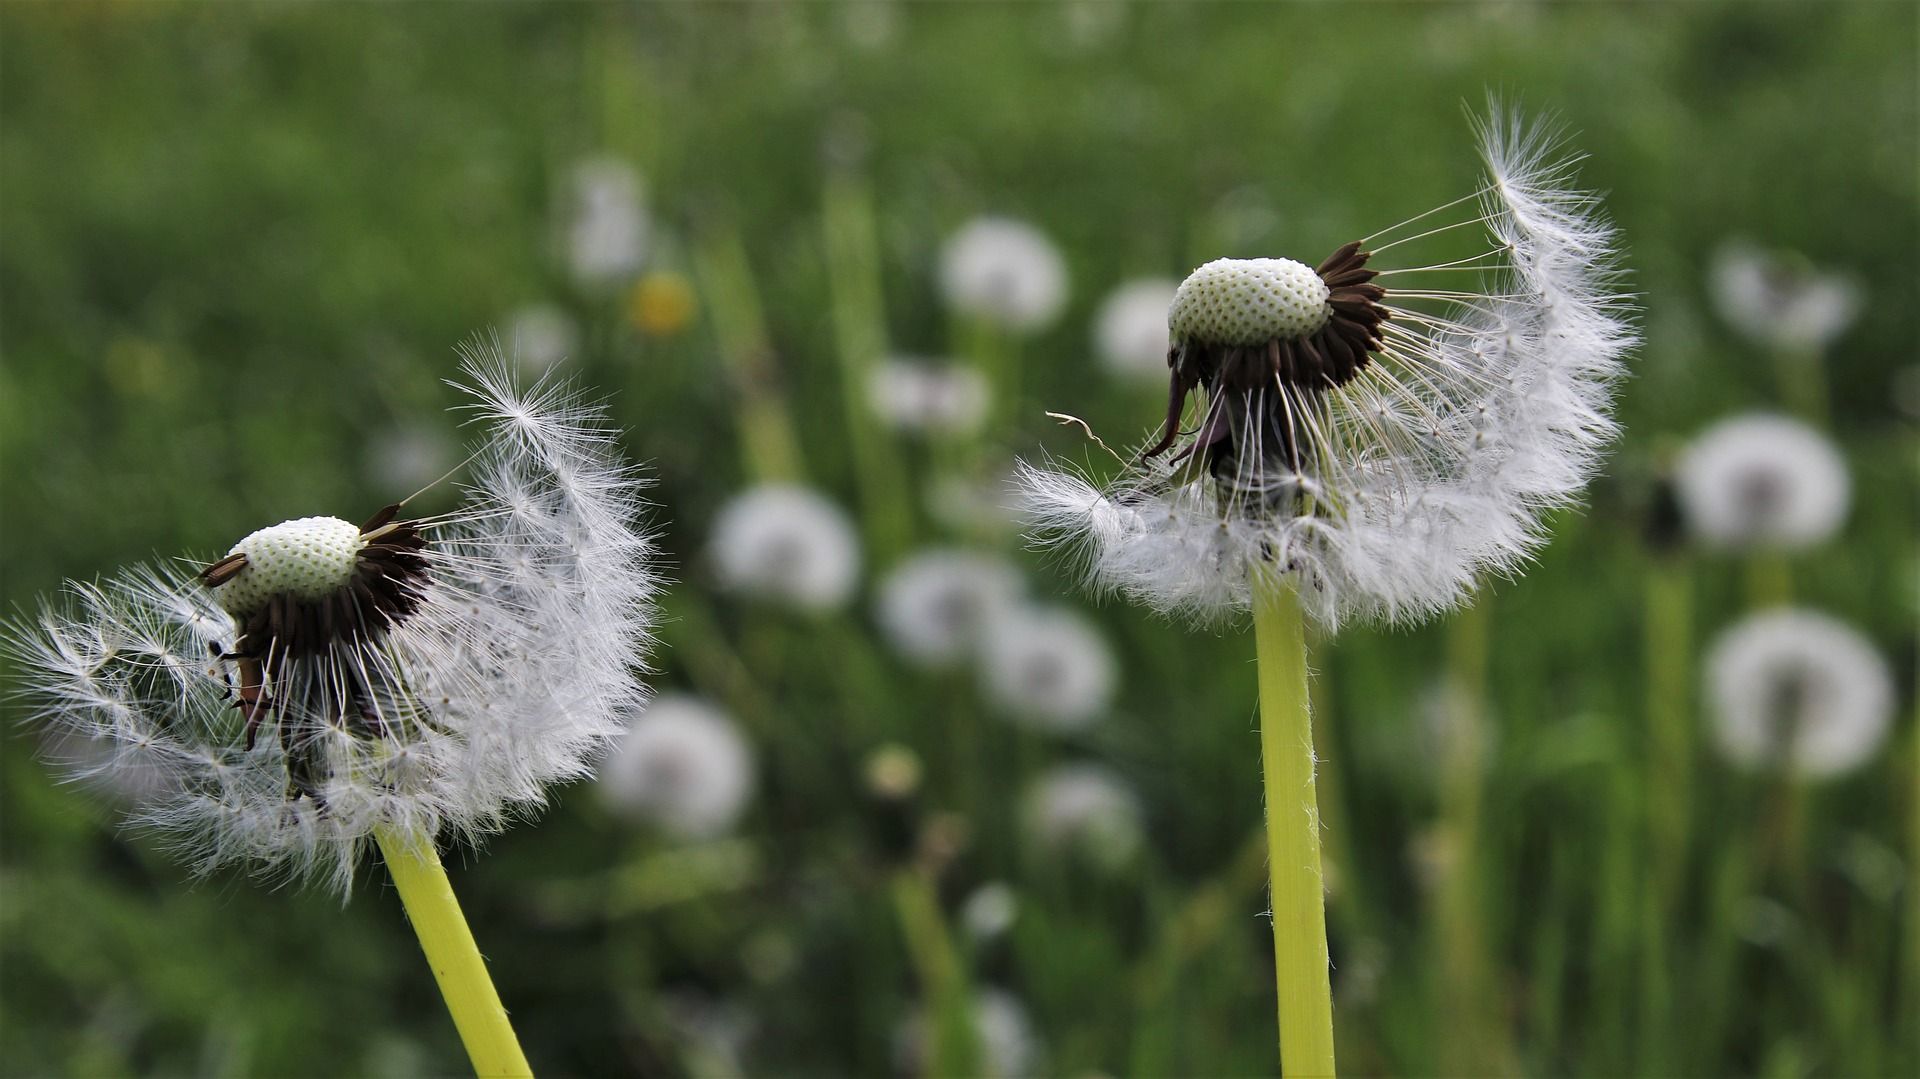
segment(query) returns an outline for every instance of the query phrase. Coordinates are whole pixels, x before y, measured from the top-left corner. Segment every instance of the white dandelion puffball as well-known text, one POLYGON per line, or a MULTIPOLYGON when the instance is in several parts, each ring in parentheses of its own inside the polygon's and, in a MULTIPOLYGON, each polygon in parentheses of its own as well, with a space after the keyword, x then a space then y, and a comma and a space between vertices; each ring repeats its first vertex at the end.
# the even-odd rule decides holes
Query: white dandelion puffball
POLYGON ((948 667, 971 656, 987 625, 1019 602, 1025 587, 1019 570, 1004 558, 958 548, 934 548, 915 554, 888 573, 880 583, 875 615, 887 641, 908 660, 932 668, 948 667))
POLYGON ((837 505, 817 491, 795 485, 775 484, 754 488, 733 498, 722 509, 714 525, 708 549, 720 586, 728 591, 785 604, 808 611, 823 612, 845 605, 856 588, 860 563, 859 541, 853 525, 837 505))
POLYGON ((1790 351, 1815 352, 1826 349, 1854 323, 1862 304, 1859 286, 1846 278, 1817 272, 1790 255, 1765 252, 1742 240, 1724 244, 1712 260, 1709 276, 1712 296, 1724 321, 1758 344, 1790 351))
POLYGON ((1892 674, 1876 648, 1856 630, 1824 614, 1787 608, 1751 616, 1723 633, 1710 648, 1705 661, 1707 695, 1713 707, 1715 743, 1730 762, 1749 768, 1783 767, 1809 778, 1830 778, 1857 769, 1877 753, 1889 735, 1896 698, 1892 674))
POLYGON ((1168 317, 1179 283, 1168 279, 1144 279, 1125 283, 1114 290, 1101 305, 1094 324, 1094 344, 1098 356, 1110 372, 1123 378, 1147 378, 1164 380, 1167 374, 1170 343, 1168 317))
POLYGON ((1095 587, 1121 592, 1155 609, 1203 620, 1248 608, 1255 574, 1290 576, 1308 612, 1330 629, 1351 617, 1406 622, 1456 605, 1488 574, 1516 574, 1544 542, 1543 512, 1576 502, 1617 430, 1609 415, 1622 357, 1635 340, 1614 267, 1614 238, 1593 197, 1572 188, 1573 165, 1556 134, 1496 110, 1479 132, 1488 173, 1483 190, 1338 249, 1315 266, 1289 259, 1215 259, 1180 284, 1168 314, 1172 347, 1169 404, 1160 435, 1104 486, 1070 470, 1028 465, 1021 472, 1027 513, 1038 538, 1079 554, 1095 587))
POLYGON ((622 284, 634 277, 645 261, 651 227, 643 204, 643 186, 640 176, 628 163, 608 156, 580 161, 572 171, 566 239, 570 268, 579 284, 591 288, 622 284))
POLYGON ((1018 916, 1019 900, 1013 888, 1004 881, 989 881, 972 891, 962 903, 960 921, 970 937, 983 941, 1000 937, 1011 928, 1018 916))
POLYGON ((1051 240, 1031 224, 1006 218, 984 217, 969 221, 947 239, 940 256, 940 284, 948 307, 1015 332, 1032 332, 1045 328, 1060 315, 1069 293, 1065 261, 1051 240))
POLYGON ((172 566, 132 568, 103 583, 72 583, 68 599, 8 628, 4 647, 46 724, 101 749, 77 774, 125 772, 168 781, 130 813, 131 824, 163 834, 201 873, 235 862, 269 874, 324 879, 344 893, 373 829, 470 841, 542 807, 551 785, 582 778, 645 702, 639 658, 649 645, 655 585, 652 538, 638 525, 641 480, 621 457, 603 413, 555 381, 519 388, 502 354, 469 350, 464 371, 485 436, 467 470, 465 504, 450 513, 409 519, 395 503, 359 526, 331 516, 303 518, 253 532, 199 573, 172 566))
POLYGON ((903 432, 950 436, 965 435, 978 431, 987 417, 990 390, 984 375, 974 368, 897 357, 871 369, 868 374, 868 402, 874 414, 890 429, 903 432))
POLYGON ((1110 703, 1117 678, 1116 660, 1094 624, 1076 612, 1055 607, 1019 606, 999 612, 986 623, 979 644, 978 658, 984 690, 989 700, 1014 720, 1043 730, 1063 732, 1085 729, 1104 715, 1110 703))
POLYGON ((1674 488, 1690 530, 1704 542, 1725 549, 1763 548, 1794 549, 1820 544, 1837 533, 1849 512, 1851 483, 1847 465, 1838 447, 1824 435, 1796 419, 1770 414, 1752 414, 1721 421, 1694 440, 1677 460, 1674 488))
MULTIPOLYGON (((1036 1073, 1042 1046, 1024 1005, 1006 990, 985 987, 974 992, 968 1001, 984 1074, 995 1079, 1018 1079, 1036 1073)), ((900 1023, 895 1035, 896 1062, 901 1072, 918 1075, 930 1075, 931 1019, 925 1007, 918 1007, 900 1023)))
POLYGON ((1083 763, 1057 766, 1039 776, 1027 790, 1023 806, 1023 824, 1029 842, 1037 852, 1050 857, 1082 858, 1098 869, 1116 871, 1133 861, 1144 845, 1143 809, 1133 788, 1105 766, 1083 763))
POLYGON ((608 808, 627 818, 652 823, 679 839, 701 839, 726 833, 736 823, 751 795, 755 772, 752 751, 735 723, 722 711, 704 700, 686 695, 661 694, 632 726, 602 768, 598 788, 608 808))
POLYGON ((525 306, 512 313, 507 320, 507 349, 524 371, 536 376, 569 358, 578 346, 579 334, 577 325, 568 313, 555 305, 542 303, 525 306))

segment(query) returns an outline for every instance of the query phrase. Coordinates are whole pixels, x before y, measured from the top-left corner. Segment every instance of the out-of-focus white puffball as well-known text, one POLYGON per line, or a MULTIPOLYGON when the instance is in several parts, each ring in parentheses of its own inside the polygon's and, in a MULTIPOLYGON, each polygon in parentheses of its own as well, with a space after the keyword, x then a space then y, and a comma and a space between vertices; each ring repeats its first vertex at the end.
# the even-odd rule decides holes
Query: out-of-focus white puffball
POLYGON ((599 288, 631 281, 645 262, 650 226, 643 202, 643 185, 639 173, 628 163, 613 157, 596 157, 579 162, 572 172, 566 238, 570 266, 576 280, 584 287, 599 288))
POLYGON ((1175 280, 1155 278, 1130 281, 1116 288, 1103 303, 1096 316, 1093 335, 1097 353, 1108 370, 1118 376, 1163 384, 1168 377, 1170 340, 1167 317, 1179 284, 1175 280))
POLYGON ((1097 868, 1110 872, 1123 868, 1139 854, 1145 841, 1142 807, 1134 789, 1111 770, 1097 764, 1079 763, 1057 766, 1037 777, 1026 792, 1023 808, 1023 822, 1029 842, 1036 851, 1046 856, 1082 859, 1097 868))
POLYGON ((1791 351, 1820 351, 1829 346, 1853 323, 1863 302, 1858 285, 1844 277, 1818 272, 1794 255, 1764 251, 1748 243, 1737 241, 1723 245, 1714 258, 1709 275, 1713 298, 1725 322, 1760 345, 1791 351))
POLYGON ((908 433, 955 436, 978 432, 987 415, 990 391, 985 377, 973 368, 910 358, 894 358, 873 368, 868 374, 868 401, 874 413, 888 428, 908 433))
POLYGON ((1796 420, 1772 414, 1749 414, 1721 421, 1696 438, 1683 452, 1675 469, 1675 490, 1690 528, 1705 544, 1726 549, 1798 549, 1824 542, 1836 533, 1846 518, 1850 501, 1850 478, 1845 460, 1837 446, 1823 434, 1796 420))
POLYGON ((598 790, 609 809, 628 819, 649 823, 682 840, 708 838, 725 833, 736 823, 751 796, 755 771, 752 752, 734 721, 716 706, 690 695, 664 694, 655 699, 623 737, 601 771, 598 790))
POLYGON ((720 511, 709 542, 709 551, 720 586, 728 591, 821 613, 845 605, 857 585, 861 547, 854 527, 839 506, 815 490, 794 485, 774 484, 756 487, 734 497, 720 511))
POLYGON ((998 217, 980 217, 968 222, 948 238, 940 256, 940 281, 945 300, 950 308, 1015 332, 1034 332, 1054 322, 1064 307, 1068 293, 1067 267, 1058 249, 1046 235, 1027 222, 998 217))
POLYGON ((880 584, 876 615, 887 641, 908 660, 934 669, 953 665, 972 655, 986 626, 1020 601, 1025 585, 1017 568, 1003 557, 957 548, 932 548, 917 553, 889 572, 880 584))
POLYGON ((1055 607, 1023 606, 1005 610, 987 624, 979 655, 984 688, 989 699, 1013 720, 1044 730, 1059 732, 1085 729, 1106 712, 1115 688, 1117 672, 1113 654, 1093 623, 1074 611, 1055 607))
POLYGON ((552 304, 540 303, 521 307, 508 317, 506 350, 523 371, 536 377, 574 354, 579 342, 578 326, 566 311, 552 304))
POLYGON ((1729 761, 1744 768, 1783 768, 1810 778, 1828 778, 1857 769, 1877 754, 1889 735, 1896 695, 1890 670, 1872 643, 1851 627, 1826 615, 1788 608, 1751 616, 1723 633, 1710 648, 1705 660, 1707 696, 1712 706, 1714 742, 1729 761))

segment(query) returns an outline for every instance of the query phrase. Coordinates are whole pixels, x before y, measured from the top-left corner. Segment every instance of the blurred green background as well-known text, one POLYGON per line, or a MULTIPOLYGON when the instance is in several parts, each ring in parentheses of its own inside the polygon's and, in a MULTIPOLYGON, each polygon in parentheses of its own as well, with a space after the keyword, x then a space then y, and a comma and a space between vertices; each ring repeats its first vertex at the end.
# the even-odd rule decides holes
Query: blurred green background
MULTIPOLYGON (((0 454, 6 607, 152 554, 215 553, 258 525, 316 512, 356 518, 402 494, 452 424, 454 347, 532 302, 556 305, 580 327, 568 368, 611 400, 633 455, 649 461, 672 576, 657 683, 710 696, 736 715, 759 757, 757 793, 735 837, 686 846, 616 822, 586 788, 449 868, 532 1060, 545 1074, 886 1074, 908 1069, 897 1030, 922 992, 896 919, 861 762, 889 740, 920 754, 929 820, 958 846, 934 876, 948 921, 978 884, 1007 881, 1019 901, 1011 931, 960 945, 971 979, 1022 1001, 1045 1074, 1256 1074, 1274 1069, 1269 935, 1263 919, 1250 636, 1234 627, 1198 632, 1083 595, 1067 570, 989 526, 934 512, 959 478, 986 483, 1016 455, 1088 453, 1040 410, 1070 411, 1123 442, 1157 422, 1164 390, 1101 376, 1087 327, 1108 289, 1227 254, 1307 258, 1474 189, 1477 167, 1467 115, 1490 91, 1565 119, 1623 233, 1647 341, 1619 403, 1627 434, 1586 512, 1563 514, 1539 565, 1458 620, 1399 632, 1358 627, 1316 648, 1340 1054, 1350 1073, 1897 1075, 1920 1071, 1912 694, 1915 446, 1896 385, 1920 354, 1916 137, 1920 19, 1911 3, 1463 4, 12 4, 0 6, 0 454), (1792 560, 1793 597, 1860 626, 1900 670, 1903 720, 1867 768, 1798 793, 1795 850, 1776 860, 1768 815, 1779 784, 1723 766, 1697 731, 1688 760, 1653 760, 1649 713, 1701 725, 1696 679, 1650 703, 1643 598, 1658 580, 1689 595, 1696 646, 1748 606, 1737 560, 1645 550, 1650 478, 1679 441, 1720 416, 1781 403, 1774 362, 1715 313, 1707 281, 1714 251, 1739 236, 1848 274, 1864 288, 1865 311, 1824 358, 1830 427, 1853 467, 1856 505, 1839 539, 1792 560), (1124 671, 1112 711, 1090 732, 1051 738, 993 720, 966 675, 922 675, 884 647, 864 595, 841 614, 806 618, 717 592, 702 552, 717 507, 754 478, 740 429, 789 421, 802 454, 774 461, 855 509, 875 453, 893 470, 896 502, 865 508, 869 582, 911 546, 962 541, 1020 559, 1037 594, 1093 613, 1124 671), (886 347, 922 355, 1006 349, 999 422, 977 443, 927 446, 862 429, 842 355, 872 337, 854 295, 877 274, 886 347), (982 212, 1025 218, 1062 246, 1072 289, 1065 316, 1031 337, 988 342, 941 306, 935 268, 942 238, 982 212), (1114 873, 1034 855, 1018 836, 1017 791, 1048 763, 1098 759, 1140 792, 1147 850, 1114 873), (603 156, 638 169, 652 225, 645 293, 580 287, 566 269, 560 214, 576 162, 603 156), (1487 658, 1468 752, 1430 717, 1453 650, 1482 633, 1487 658), (1667 892, 1651 886, 1653 804, 1678 792, 1693 820, 1667 892), (874 263, 827 240, 872 226, 874 263)), ((25 705, 12 704, 0 767, 0 1069, 10 1074, 458 1074, 465 1060, 396 900, 373 864, 348 904, 227 875, 198 883, 94 796, 50 779, 25 705)))

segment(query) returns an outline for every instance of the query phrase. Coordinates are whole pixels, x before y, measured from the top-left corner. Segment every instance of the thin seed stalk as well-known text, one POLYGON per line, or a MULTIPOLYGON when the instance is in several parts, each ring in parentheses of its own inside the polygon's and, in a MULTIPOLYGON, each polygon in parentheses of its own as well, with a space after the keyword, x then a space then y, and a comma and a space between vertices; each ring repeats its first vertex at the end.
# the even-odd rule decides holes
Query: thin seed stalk
POLYGON ((1253 580, 1254 614, 1260 698, 1262 757, 1281 1063, 1282 1074, 1289 1077, 1329 1077, 1335 1075, 1334 1039, 1320 832, 1303 620, 1299 600, 1291 583, 1274 574, 1260 573, 1253 580))
POLYGON ((936 1076, 973 1076, 982 1074, 979 1044, 972 1018, 967 973, 956 950, 930 880, 920 869, 908 867, 897 871, 892 884, 892 893, 901 928, 927 1004, 928 1074, 936 1076))
POLYGON ((533 1073, 523 1053, 430 838, 382 828, 375 831, 376 841, 478 1077, 531 1077, 533 1073))

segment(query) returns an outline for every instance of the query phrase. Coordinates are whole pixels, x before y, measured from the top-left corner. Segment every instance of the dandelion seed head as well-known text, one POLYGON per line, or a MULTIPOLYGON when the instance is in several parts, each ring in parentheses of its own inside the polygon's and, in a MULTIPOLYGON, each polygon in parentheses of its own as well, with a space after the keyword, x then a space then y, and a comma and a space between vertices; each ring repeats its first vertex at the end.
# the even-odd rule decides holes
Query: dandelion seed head
POLYGON ((1097 353, 1109 371, 1125 377, 1166 378, 1170 342, 1168 312, 1174 301, 1179 282, 1165 279, 1143 279, 1126 283, 1115 289, 1102 304, 1095 321, 1094 342, 1097 353))
POLYGON ((1022 818, 1028 840, 1038 853, 1051 857, 1081 858, 1101 871, 1116 872, 1132 862, 1144 846, 1144 826, 1141 802, 1131 786, 1110 770, 1097 764, 1078 763, 1056 766, 1033 781, 1025 795, 1022 818))
POLYGON ((471 843, 542 807, 552 785, 584 777, 645 700, 640 667, 653 617, 652 541, 639 524, 641 479, 616 453, 603 414, 557 381, 522 388, 498 349, 472 349, 464 368, 484 436, 471 462, 465 503, 450 514, 407 520, 396 503, 359 527, 335 517, 306 517, 254 532, 197 574, 176 566, 135 566, 99 583, 79 582, 0 636, 42 724, 93 747, 68 774, 98 777, 141 792, 128 823, 160 834, 201 872, 240 863, 266 875, 321 880, 344 894, 375 827, 471 843))
POLYGON ((985 377, 976 369, 907 358, 894 358, 873 368, 868 374, 868 402, 875 415, 890 428, 905 432, 941 435, 964 435, 977 431, 986 418, 989 401, 989 388, 985 377))
POLYGON ((1726 322, 1757 344, 1795 352, 1818 352, 1828 347, 1854 323, 1862 303, 1859 286, 1849 278, 1817 271, 1802 258, 1786 253, 1765 251, 1745 241, 1732 241, 1722 246, 1714 256, 1709 273, 1710 293, 1726 322))
POLYGON ((1850 508, 1851 482, 1846 462, 1833 441, 1800 421, 1769 414, 1751 414, 1722 421, 1695 438, 1676 462, 1675 489, 1690 530, 1708 545, 1725 549, 1799 549, 1827 541, 1840 529, 1850 508))
MULTIPOLYGON (((1005 1079, 1016 1079, 1036 1073, 1042 1046, 1025 1007, 1018 999, 1003 989, 991 987, 977 989, 969 998, 969 1010, 979 1048, 983 1073, 1005 1079)), ((904 1018, 896 1029, 894 1042, 897 1067, 905 1074, 929 1074, 935 1062, 930 1060, 932 1019, 923 1005, 904 1018)))
POLYGON ((1001 936, 1011 928, 1018 915, 1019 901, 1014 889, 1004 881, 990 881, 976 888, 964 901, 961 908, 961 922, 970 936, 977 940, 989 940, 1001 936))
POLYGON ((875 614, 888 642, 905 657, 918 664, 936 668, 951 666, 971 655, 988 623, 1018 602, 1025 588, 1018 569, 1002 558, 957 548, 935 548, 916 553, 887 574, 880 584, 875 614))
POLYGON ((980 217, 966 223, 947 240, 940 257, 940 282, 946 303, 955 310, 1015 332, 1027 333, 1042 329, 1058 317, 1067 300, 1068 284, 1065 262, 1056 246, 1038 229, 1025 222, 999 217, 980 217))
POLYGON ((508 317, 507 348, 527 374, 537 377, 568 358, 577 347, 579 335, 577 325, 567 312, 551 304, 535 304, 519 308, 508 317))
POLYGON ((1753 615, 1724 632, 1709 649, 1705 663, 1707 697, 1712 704, 1714 742, 1728 761, 1746 769, 1781 768, 1815 779, 1836 777, 1860 768, 1878 753, 1890 733, 1895 694, 1891 672, 1871 642, 1847 624, 1817 612, 1789 608, 1753 615))
POLYGON ((735 723, 721 710, 700 698, 664 693, 655 699, 622 739, 602 770, 598 788, 607 807, 629 819, 651 823, 679 839, 703 839, 726 833, 737 822, 751 795, 755 770, 751 750, 735 723))
POLYGON ((643 186, 639 173, 624 161, 611 157, 595 157, 577 163, 571 175, 570 205, 566 236, 569 259, 574 278, 584 286, 595 288, 629 281, 644 263, 651 228, 642 202, 643 186))
POLYGON ((1112 479, 1098 480, 1067 467, 1031 463, 1020 472, 1024 507, 1035 537, 1082 562, 1090 582, 1166 612, 1207 620, 1247 609, 1256 574, 1288 575, 1314 618, 1329 628, 1356 617, 1403 623, 1461 603, 1484 575, 1517 573, 1544 541, 1542 514, 1575 502, 1613 437, 1612 385, 1635 338, 1616 279, 1613 234, 1590 195, 1577 190, 1558 135, 1496 108, 1480 132, 1488 176, 1482 191, 1335 250, 1315 266, 1289 259, 1217 260, 1198 269, 1177 291, 1170 310, 1169 402, 1160 435, 1112 479))
POLYGON ((986 622, 980 638, 979 660, 985 693, 1010 719, 1044 730, 1062 732, 1084 729, 1100 719, 1108 709, 1117 679, 1116 664, 1104 638, 1090 621, 1069 609, 1035 606, 1018 606, 998 611, 986 622))
POLYGON ((860 547, 855 529, 839 506, 814 490, 794 485, 773 484, 751 489, 726 503, 715 522, 709 548, 720 586, 730 591, 819 613, 845 605, 858 582, 860 547))

